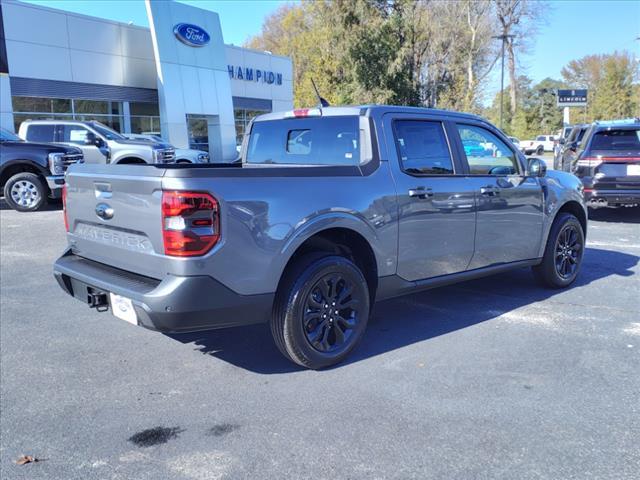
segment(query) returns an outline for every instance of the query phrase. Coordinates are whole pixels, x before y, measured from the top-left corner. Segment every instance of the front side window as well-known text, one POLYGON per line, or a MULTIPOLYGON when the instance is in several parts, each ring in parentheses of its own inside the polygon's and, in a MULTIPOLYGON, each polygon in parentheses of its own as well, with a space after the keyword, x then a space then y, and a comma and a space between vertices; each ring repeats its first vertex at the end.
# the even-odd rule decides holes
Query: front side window
POLYGON ((27 129, 26 140, 33 142, 54 142, 54 136, 55 126, 51 125, 31 124, 27 129))
POLYGON ((471 174, 478 175, 507 175, 518 173, 517 159, 515 153, 501 140, 495 135, 486 129, 478 126, 470 125, 458 124, 457 127, 463 146, 471 174))
POLYGON ((247 163, 258 164, 326 165, 357 166, 360 162, 360 141, 359 116, 344 116, 342 117, 321 117, 260 121, 254 123, 250 133, 246 159, 247 163))
POLYGON ((450 151, 442 123, 434 121, 410 120, 399 120, 394 123, 395 140, 402 168, 407 174, 424 175, 453 174, 454 172, 450 151))

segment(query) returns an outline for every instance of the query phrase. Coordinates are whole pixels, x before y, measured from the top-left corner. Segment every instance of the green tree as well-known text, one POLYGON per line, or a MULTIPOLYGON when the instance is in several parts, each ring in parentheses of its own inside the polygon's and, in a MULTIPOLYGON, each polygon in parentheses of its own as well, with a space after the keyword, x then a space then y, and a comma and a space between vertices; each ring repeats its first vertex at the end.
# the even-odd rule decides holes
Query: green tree
POLYGON ((568 88, 588 88, 588 106, 585 113, 582 108, 571 108, 571 118, 581 118, 588 122, 595 120, 603 120, 636 116, 640 116, 640 99, 637 93, 638 85, 638 60, 626 51, 611 54, 591 55, 569 62, 562 70, 562 76, 568 88))
POLYGON ((496 62, 497 54, 491 35, 494 4, 465 0, 459 2, 419 2, 411 0, 318 0, 283 6, 265 20, 261 33, 245 42, 248 47, 289 56, 293 59, 295 105, 308 106, 317 102, 309 79, 314 79, 324 97, 332 103, 383 103, 434 106, 464 110, 479 111, 484 82, 496 62))

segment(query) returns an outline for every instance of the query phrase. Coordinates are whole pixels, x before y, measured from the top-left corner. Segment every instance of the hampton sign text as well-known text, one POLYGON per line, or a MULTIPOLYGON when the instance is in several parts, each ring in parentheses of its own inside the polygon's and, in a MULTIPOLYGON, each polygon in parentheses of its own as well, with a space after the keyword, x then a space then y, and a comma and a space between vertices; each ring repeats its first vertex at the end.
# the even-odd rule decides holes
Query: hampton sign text
POLYGON ((282 85, 282 74, 271 71, 231 65, 228 65, 228 72, 231 79, 260 82, 269 84, 282 85))

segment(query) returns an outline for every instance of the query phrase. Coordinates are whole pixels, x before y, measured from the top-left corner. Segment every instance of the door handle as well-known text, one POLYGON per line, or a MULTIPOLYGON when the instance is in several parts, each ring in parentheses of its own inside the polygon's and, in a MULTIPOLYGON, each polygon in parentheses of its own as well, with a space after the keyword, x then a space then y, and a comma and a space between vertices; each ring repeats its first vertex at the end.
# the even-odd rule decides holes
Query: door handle
POLYGON ((431 197, 433 196, 433 192, 431 188, 426 188, 422 186, 418 187, 416 187, 408 190, 409 197, 416 197, 422 199, 426 199, 427 197, 431 197))
POLYGON ((496 196, 500 194, 500 190, 498 187, 492 186, 485 186, 480 189, 480 190, 481 195, 488 196, 496 196))

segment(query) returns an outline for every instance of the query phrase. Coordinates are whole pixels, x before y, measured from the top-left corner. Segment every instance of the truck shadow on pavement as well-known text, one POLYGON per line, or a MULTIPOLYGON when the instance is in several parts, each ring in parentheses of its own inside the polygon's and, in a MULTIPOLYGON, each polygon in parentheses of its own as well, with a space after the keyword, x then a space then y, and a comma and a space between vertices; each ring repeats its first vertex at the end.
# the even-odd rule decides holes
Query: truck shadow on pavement
MULTIPOLYGON (((62 200, 50 200, 47 204, 42 207, 39 211, 55 211, 62 210, 62 200)), ((3 196, 0 200, 0 211, 9 210, 13 210, 7 203, 3 196)), ((31 212, 25 212, 25 215, 29 215, 31 212)))
MULTIPOLYGON (((365 335, 361 343, 344 362, 331 369, 337 369, 407 346, 493 319, 531 304, 549 299, 569 291, 545 289, 536 284, 529 268, 409 295, 376 304, 365 335)), ((237 366, 261 374, 273 374, 299 371, 303 369, 285 359, 278 351, 272 339, 268 325, 264 324, 247 327, 189 334, 171 335, 174 339, 186 344, 194 345, 200 352, 213 356, 237 366)), ((634 275, 633 269, 640 260, 639 256, 608 250, 587 247, 581 273, 571 289, 576 289, 611 276, 629 277, 634 275)))
POLYGON ((640 224, 640 207, 625 207, 623 208, 611 208, 589 209, 589 220, 593 221, 613 223, 619 223, 640 224))

